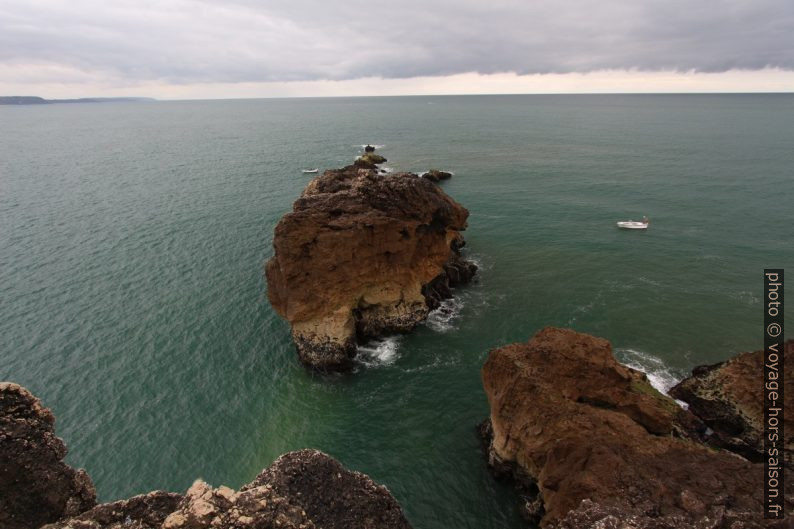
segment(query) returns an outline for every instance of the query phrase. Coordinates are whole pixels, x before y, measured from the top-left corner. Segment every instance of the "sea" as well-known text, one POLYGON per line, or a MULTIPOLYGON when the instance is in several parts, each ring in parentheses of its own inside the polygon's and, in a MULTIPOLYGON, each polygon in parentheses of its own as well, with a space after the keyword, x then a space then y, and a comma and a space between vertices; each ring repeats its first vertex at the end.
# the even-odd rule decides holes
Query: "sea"
MULTIPOLYGON (((416 529, 524 528, 513 488, 489 475, 475 428, 490 412, 479 374, 490 349, 528 340, 544 326, 565 326, 609 339, 619 360, 646 372, 657 387, 667 389, 697 365, 716 362, 763 345, 763 269, 794 268, 794 94, 727 95, 535 95, 175 101, 0 107, 0 378, 25 385, 55 412, 57 433, 69 447, 67 462, 90 472, 103 502, 158 489, 183 492, 197 479, 235 488, 250 481, 283 452, 316 447, 389 487, 416 529), (288 326, 267 303, 263 264, 272 254, 273 229, 312 177, 301 170, 349 165, 366 144, 377 145, 388 170, 422 172, 434 167, 455 173, 442 189, 470 210, 465 255, 480 266, 475 283, 461 288, 412 333, 362 345, 354 373, 328 376, 308 372, 298 363, 288 326), (619 230, 616 221, 650 217, 649 230, 619 230)), ((787 334, 794 332, 794 307, 785 314, 787 334)))

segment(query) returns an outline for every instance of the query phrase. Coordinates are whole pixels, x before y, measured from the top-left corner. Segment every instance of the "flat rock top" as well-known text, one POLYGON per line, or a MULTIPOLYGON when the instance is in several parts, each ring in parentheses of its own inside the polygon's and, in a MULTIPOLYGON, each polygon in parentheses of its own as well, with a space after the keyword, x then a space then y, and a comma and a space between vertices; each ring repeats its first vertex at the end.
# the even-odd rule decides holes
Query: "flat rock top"
POLYGON ((326 171, 311 181, 293 206, 293 213, 302 216, 320 217, 327 216, 335 220, 331 225, 343 224, 347 221, 357 221, 361 215, 423 222, 434 218, 453 229, 465 230, 468 211, 453 200, 437 185, 412 173, 398 173, 378 174, 376 170, 349 166, 341 169, 326 171))

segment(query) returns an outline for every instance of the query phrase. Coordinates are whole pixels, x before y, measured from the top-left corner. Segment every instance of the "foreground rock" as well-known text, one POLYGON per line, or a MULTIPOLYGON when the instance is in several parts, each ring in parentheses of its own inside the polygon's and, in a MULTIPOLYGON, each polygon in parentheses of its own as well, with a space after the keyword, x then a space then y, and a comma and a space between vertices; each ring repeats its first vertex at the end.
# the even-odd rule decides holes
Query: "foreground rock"
MULTIPOLYGON (((510 345, 491 351, 482 371, 483 381, 491 410, 490 423, 483 426, 489 441, 489 463, 499 474, 511 476, 524 496, 526 514, 546 528, 593 528, 762 528, 762 468, 733 453, 713 450, 698 442, 706 428, 697 418, 651 387, 643 374, 617 363, 606 340, 564 329, 546 328, 527 343, 510 345)), ((790 520, 777 523, 784 528, 790 520)))
POLYGON ((466 228, 468 212, 432 182, 409 173, 379 175, 376 170, 356 165, 326 172, 309 183, 289 213, 284 216, 275 229, 274 244, 275 255, 266 265, 269 300, 277 312, 290 322, 300 358, 305 364, 324 370, 349 369, 359 340, 410 330, 426 316, 441 300, 451 295, 450 287, 470 281, 477 267, 458 256, 464 242, 460 232, 466 228))
POLYGON ((203 529, 227 528, 250 529, 280 528, 287 529, 411 529, 399 505, 384 486, 375 483, 365 475, 347 470, 326 454, 313 450, 303 450, 283 455, 249 484, 236 491, 224 486, 214 488, 198 479, 184 495, 156 492, 119 502, 101 505, 79 516, 46 526, 46 529, 203 529))
POLYGON ((74 517, 69 517, 45 526, 41 529, 160 529, 168 516, 176 510, 183 499, 183 495, 161 491, 156 491, 124 500, 98 505, 93 508, 74 517))
MULTIPOLYGON (((764 350, 742 353, 727 361, 715 364, 696 367, 690 377, 684 380, 670 390, 671 396, 686 402, 690 410, 711 429, 707 441, 712 445, 739 453, 751 461, 760 462, 764 461, 763 438, 763 400, 764 350)), ((794 468, 794 389, 784 392, 784 407, 787 412, 783 418, 784 436, 784 457, 788 468, 794 468)), ((794 339, 785 343, 784 357, 790 367, 794 364, 794 339)), ((789 388, 794 388, 794 370, 790 368, 784 371, 784 379, 779 383, 789 388)))
POLYGON ((0 526, 4 529, 22 529, 35 528, 65 516, 75 515, 95 505, 96 494, 91 480, 83 470, 77 470, 65 464, 63 460, 67 452, 65 444, 54 433, 54 417, 50 410, 42 406, 41 402, 26 389, 14 383, 0 382, 0 526))
POLYGON ((183 495, 158 491, 111 503, 95 505, 95 492, 87 475, 62 463, 65 447, 62 441, 53 435, 53 414, 24 388, 12 383, 0 383, 0 529, 189 529, 344 529, 411 529, 400 506, 385 487, 374 482, 364 474, 348 471, 330 456, 316 450, 303 450, 285 454, 238 492, 224 486, 216 489, 199 480, 183 495))

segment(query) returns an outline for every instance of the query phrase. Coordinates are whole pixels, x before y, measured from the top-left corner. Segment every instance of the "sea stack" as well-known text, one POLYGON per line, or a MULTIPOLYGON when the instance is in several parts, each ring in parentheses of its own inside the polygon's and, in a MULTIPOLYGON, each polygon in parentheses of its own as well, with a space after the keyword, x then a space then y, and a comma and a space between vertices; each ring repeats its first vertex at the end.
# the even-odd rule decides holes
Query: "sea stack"
MULTIPOLYGON (((529 342, 509 345, 491 351, 481 373, 491 412, 490 419, 481 428, 488 442, 488 462, 498 474, 512 479, 522 493, 524 514, 545 529, 623 528, 656 529, 790 527, 793 520, 764 521, 761 515, 763 506, 763 466, 731 452, 716 450, 702 443, 709 430, 699 418, 650 386, 644 374, 616 362, 608 341, 566 329, 546 328, 537 333, 529 342)), ((787 503, 786 512, 791 512, 792 505, 787 503)), ((794 487, 788 486, 788 499, 794 487)))
POLYGON ((462 258, 459 253, 465 242, 461 234, 467 225, 468 211, 433 183, 412 173, 380 174, 375 163, 360 159, 353 165, 326 172, 309 183, 291 209, 280 221, 274 231, 274 255, 265 266, 269 300, 276 311, 290 323, 299 358, 304 364, 322 370, 343 370, 351 368, 358 341, 413 329, 443 299, 451 295, 450 287, 468 282, 476 272, 476 266, 462 258))

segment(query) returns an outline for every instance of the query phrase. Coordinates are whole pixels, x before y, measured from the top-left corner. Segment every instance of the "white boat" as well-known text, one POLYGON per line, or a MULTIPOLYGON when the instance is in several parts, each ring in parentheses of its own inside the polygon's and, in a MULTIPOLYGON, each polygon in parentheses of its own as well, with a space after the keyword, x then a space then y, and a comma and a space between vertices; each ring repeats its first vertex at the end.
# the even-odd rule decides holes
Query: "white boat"
POLYGON ((649 225, 649 220, 645 216, 642 221, 635 221, 631 220, 627 221, 617 221, 617 227, 625 229, 647 229, 649 225))
POLYGON ((314 168, 316 169, 304 169, 300 172, 307 174, 311 174, 318 173, 318 168, 314 168))

